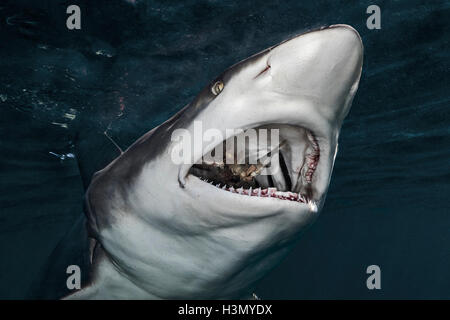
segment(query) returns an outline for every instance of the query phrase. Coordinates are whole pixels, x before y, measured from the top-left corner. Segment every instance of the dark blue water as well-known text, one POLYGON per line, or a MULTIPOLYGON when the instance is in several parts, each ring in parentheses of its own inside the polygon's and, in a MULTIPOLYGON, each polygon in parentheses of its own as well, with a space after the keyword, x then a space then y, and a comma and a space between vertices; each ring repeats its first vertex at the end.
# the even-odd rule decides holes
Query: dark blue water
POLYGON ((82 11, 82 31, 68 31, 65 26, 67 1, 3 1, 0 5, 0 269, 0 298, 56 298, 65 293, 65 267, 70 264, 86 265, 84 219, 82 212, 83 186, 75 155, 77 144, 84 144, 94 157, 103 149, 111 151, 111 146, 98 138, 105 129, 122 147, 126 147, 142 134, 165 120, 191 100, 203 86, 230 65, 302 31, 335 23, 349 23, 360 32, 365 48, 363 72, 360 87, 340 136, 340 147, 326 204, 320 217, 305 234, 293 252, 263 280, 256 292, 263 298, 311 299, 316 298, 450 298, 450 181, 449 158, 450 154, 449 31, 450 3, 446 1, 375 1, 381 8, 382 30, 366 29, 366 9, 373 1, 222 1, 149 2, 143 1, 77 1, 82 11), (369 291, 366 287, 366 267, 372 264, 380 265, 382 290, 369 291))

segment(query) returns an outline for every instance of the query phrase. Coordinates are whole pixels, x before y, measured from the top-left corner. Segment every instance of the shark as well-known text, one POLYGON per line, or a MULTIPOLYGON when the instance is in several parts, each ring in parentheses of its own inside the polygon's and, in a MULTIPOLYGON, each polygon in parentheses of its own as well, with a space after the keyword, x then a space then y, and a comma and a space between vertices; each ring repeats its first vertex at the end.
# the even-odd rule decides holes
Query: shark
POLYGON ((85 194, 85 210, 88 233, 92 240, 90 282, 65 298, 70 299, 238 299, 250 297, 258 282, 288 254, 308 226, 316 219, 324 204, 338 148, 338 139, 342 124, 349 111, 360 81, 363 61, 363 44, 358 32, 349 25, 338 24, 306 32, 284 41, 233 65, 204 87, 194 100, 165 122, 146 133, 105 167, 94 174, 85 194), (201 123, 204 130, 214 130, 222 134, 223 144, 252 129, 276 130, 279 136, 275 143, 263 152, 266 161, 253 164, 203 161, 205 155, 215 148, 213 143, 194 149, 191 154, 192 161, 179 163, 173 160, 174 150, 180 148, 179 140, 173 139, 174 132, 180 129, 195 136, 195 123, 201 123))

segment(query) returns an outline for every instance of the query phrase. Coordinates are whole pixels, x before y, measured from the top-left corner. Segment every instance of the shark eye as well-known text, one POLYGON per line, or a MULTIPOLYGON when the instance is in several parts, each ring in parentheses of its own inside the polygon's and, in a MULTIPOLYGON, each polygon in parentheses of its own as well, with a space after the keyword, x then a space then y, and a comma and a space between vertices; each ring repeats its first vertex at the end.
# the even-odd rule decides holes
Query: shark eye
POLYGON ((215 83, 214 84, 211 89, 212 93, 217 96, 223 89, 224 87, 224 83, 222 81, 218 81, 215 83))

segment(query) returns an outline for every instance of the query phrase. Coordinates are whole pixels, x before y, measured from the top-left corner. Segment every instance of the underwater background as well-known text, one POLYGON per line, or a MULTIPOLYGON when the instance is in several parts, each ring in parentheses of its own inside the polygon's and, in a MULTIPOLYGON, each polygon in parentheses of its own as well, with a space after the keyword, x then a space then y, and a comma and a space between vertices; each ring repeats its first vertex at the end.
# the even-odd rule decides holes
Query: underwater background
POLYGON ((5 0, 0 5, 0 299, 53 299, 66 295, 66 266, 76 264, 83 269, 87 264, 83 208, 83 182, 80 173, 87 169, 77 164, 77 149, 80 144, 92 160, 117 152, 104 135, 105 131, 123 148, 186 105, 208 83, 229 66, 257 52, 307 30, 338 23, 350 24, 359 31, 365 47, 363 71, 359 89, 341 132, 339 150, 326 202, 320 217, 304 234, 291 254, 262 281, 255 292, 263 299, 415 299, 450 298, 450 101, 449 80, 450 66, 450 1, 305 1, 141 1, 137 0, 61 1, 39 1, 5 0), (72 4, 80 5, 82 30, 66 29, 66 7, 72 4), (381 30, 368 30, 366 9, 371 3, 381 7, 381 30), (381 290, 368 290, 366 268, 373 264, 381 267, 381 290))

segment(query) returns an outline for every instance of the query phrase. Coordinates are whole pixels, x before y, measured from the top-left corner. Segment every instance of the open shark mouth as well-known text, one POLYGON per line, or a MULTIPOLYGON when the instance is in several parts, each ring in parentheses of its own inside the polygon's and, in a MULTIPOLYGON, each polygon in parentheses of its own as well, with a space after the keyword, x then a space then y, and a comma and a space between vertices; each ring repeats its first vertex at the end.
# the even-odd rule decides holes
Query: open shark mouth
POLYGON ((276 145, 272 145, 262 150, 259 145, 245 144, 245 152, 235 152, 238 143, 239 135, 228 138, 216 147, 222 149, 223 161, 209 161, 204 158, 190 168, 189 173, 222 190, 246 196, 268 198, 275 198, 306 203, 312 201, 314 197, 312 185, 314 181, 314 174, 319 163, 320 155, 320 149, 316 138, 312 132, 304 128, 290 125, 272 125, 259 128, 272 130, 277 129, 279 133, 279 140, 276 145), (227 150, 230 143, 234 148, 234 153, 227 150), (252 155, 254 160, 250 161, 252 155))

